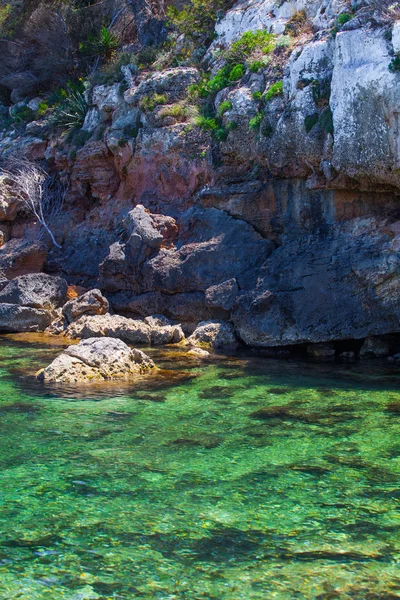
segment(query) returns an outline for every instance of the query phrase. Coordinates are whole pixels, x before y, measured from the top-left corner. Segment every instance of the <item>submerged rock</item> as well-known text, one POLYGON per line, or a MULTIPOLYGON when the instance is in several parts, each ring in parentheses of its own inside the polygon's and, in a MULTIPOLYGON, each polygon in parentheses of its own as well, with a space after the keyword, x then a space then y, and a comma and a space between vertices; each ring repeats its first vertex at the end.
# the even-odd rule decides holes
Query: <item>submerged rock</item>
POLYGON ((37 374, 38 380, 45 382, 62 382, 66 383, 85 382, 95 382, 114 379, 126 379, 133 376, 142 375, 156 368, 154 363, 146 354, 139 350, 129 348, 122 340, 106 337, 108 338, 91 338, 82 341, 77 345, 70 346, 47 367, 37 374))
POLYGON ((10 281, 0 293, 0 302, 40 309, 51 310, 62 306, 66 299, 68 286, 66 281, 59 277, 55 277, 42 273, 31 273, 33 274, 23 275, 10 281))
POLYGON ((187 344, 195 346, 206 346, 217 349, 234 349, 238 347, 238 342, 231 324, 225 322, 213 321, 202 321, 198 326, 193 333, 187 340, 187 344))

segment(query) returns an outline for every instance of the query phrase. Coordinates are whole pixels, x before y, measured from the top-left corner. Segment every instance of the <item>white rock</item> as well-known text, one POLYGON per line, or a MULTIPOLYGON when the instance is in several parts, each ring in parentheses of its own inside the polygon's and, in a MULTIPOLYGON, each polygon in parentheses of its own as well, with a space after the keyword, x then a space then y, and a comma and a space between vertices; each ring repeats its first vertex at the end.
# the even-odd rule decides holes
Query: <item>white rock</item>
POLYGON ((392 39, 393 49, 395 53, 400 53, 400 21, 396 21, 393 27, 392 34, 392 39))
POLYGON ((92 100, 92 104, 96 106, 102 112, 109 112, 114 110, 118 107, 121 102, 120 88, 120 84, 115 84, 110 86, 102 85, 93 87, 92 100))

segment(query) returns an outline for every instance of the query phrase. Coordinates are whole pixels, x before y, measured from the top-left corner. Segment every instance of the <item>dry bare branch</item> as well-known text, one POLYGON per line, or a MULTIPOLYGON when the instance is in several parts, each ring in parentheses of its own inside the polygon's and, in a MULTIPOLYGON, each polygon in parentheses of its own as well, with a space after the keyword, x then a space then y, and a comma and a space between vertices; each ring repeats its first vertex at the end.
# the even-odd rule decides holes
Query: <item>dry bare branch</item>
POLYGON ((51 227, 62 212, 66 194, 67 188, 54 177, 47 174, 44 170, 34 163, 23 159, 14 159, 8 163, 7 168, 2 170, 2 175, 6 176, 11 182, 14 192, 21 204, 30 214, 34 216, 42 227, 49 235, 53 243, 56 247, 61 248, 54 236, 51 227))

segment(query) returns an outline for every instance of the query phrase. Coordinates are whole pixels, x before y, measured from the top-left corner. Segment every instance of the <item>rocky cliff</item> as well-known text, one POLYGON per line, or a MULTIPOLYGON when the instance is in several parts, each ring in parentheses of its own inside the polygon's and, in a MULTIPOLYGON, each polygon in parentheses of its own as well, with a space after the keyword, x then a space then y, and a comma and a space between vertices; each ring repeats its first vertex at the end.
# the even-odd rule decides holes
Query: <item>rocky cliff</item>
MULTIPOLYGON (((0 209, 0 267, 8 280, 25 273, 42 271, 63 277, 70 283, 102 289, 115 312, 142 318, 157 313, 182 323, 188 333, 204 318, 232 321, 238 338, 251 347, 272 347, 301 344, 341 342, 400 333, 400 19, 396 6, 364 0, 295 0, 288 2, 269 0, 239 0, 217 20, 215 36, 198 61, 176 60, 152 69, 123 64, 115 80, 98 85, 92 81, 85 90, 87 112, 80 133, 81 147, 57 133, 47 133, 41 120, 32 121, 23 129, 10 125, 3 131, 0 143, 2 159, 18 154, 40 162, 69 185, 66 203, 53 227, 61 248, 52 247, 45 235, 38 241, 39 225, 22 210, 4 178, 0 209), (252 45, 259 32, 270 32, 269 47, 252 45)), ((173 53, 185 46, 185 36, 176 37, 173 53)), ((28 92, 22 103, 33 102, 28 92)), ((158 35, 165 35, 158 20, 158 35)), ((140 21, 142 35, 147 26, 140 21)))

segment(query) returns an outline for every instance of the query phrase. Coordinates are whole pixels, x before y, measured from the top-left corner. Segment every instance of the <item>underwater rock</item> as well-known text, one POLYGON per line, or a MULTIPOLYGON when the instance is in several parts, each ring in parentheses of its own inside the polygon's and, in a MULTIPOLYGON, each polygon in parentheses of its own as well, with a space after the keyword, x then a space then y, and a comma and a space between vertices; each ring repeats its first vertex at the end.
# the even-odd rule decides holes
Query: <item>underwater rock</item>
POLYGON ((210 353, 202 348, 194 347, 189 350, 187 354, 194 357, 201 358, 206 358, 210 356, 210 353))
POLYGON ((215 321, 201 321, 198 325, 194 332, 187 340, 187 344, 195 346, 206 346, 217 349, 236 349, 239 345, 232 326, 231 324, 225 322, 215 321))
POLYGON ((82 341, 77 345, 70 346, 47 367, 37 374, 37 380, 44 382, 62 382, 66 383, 85 382, 95 382, 114 379, 126 379, 130 377, 145 374, 156 367, 154 363, 146 354, 139 350, 129 348, 122 340, 106 337, 104 338, 91 338, 82 341))

